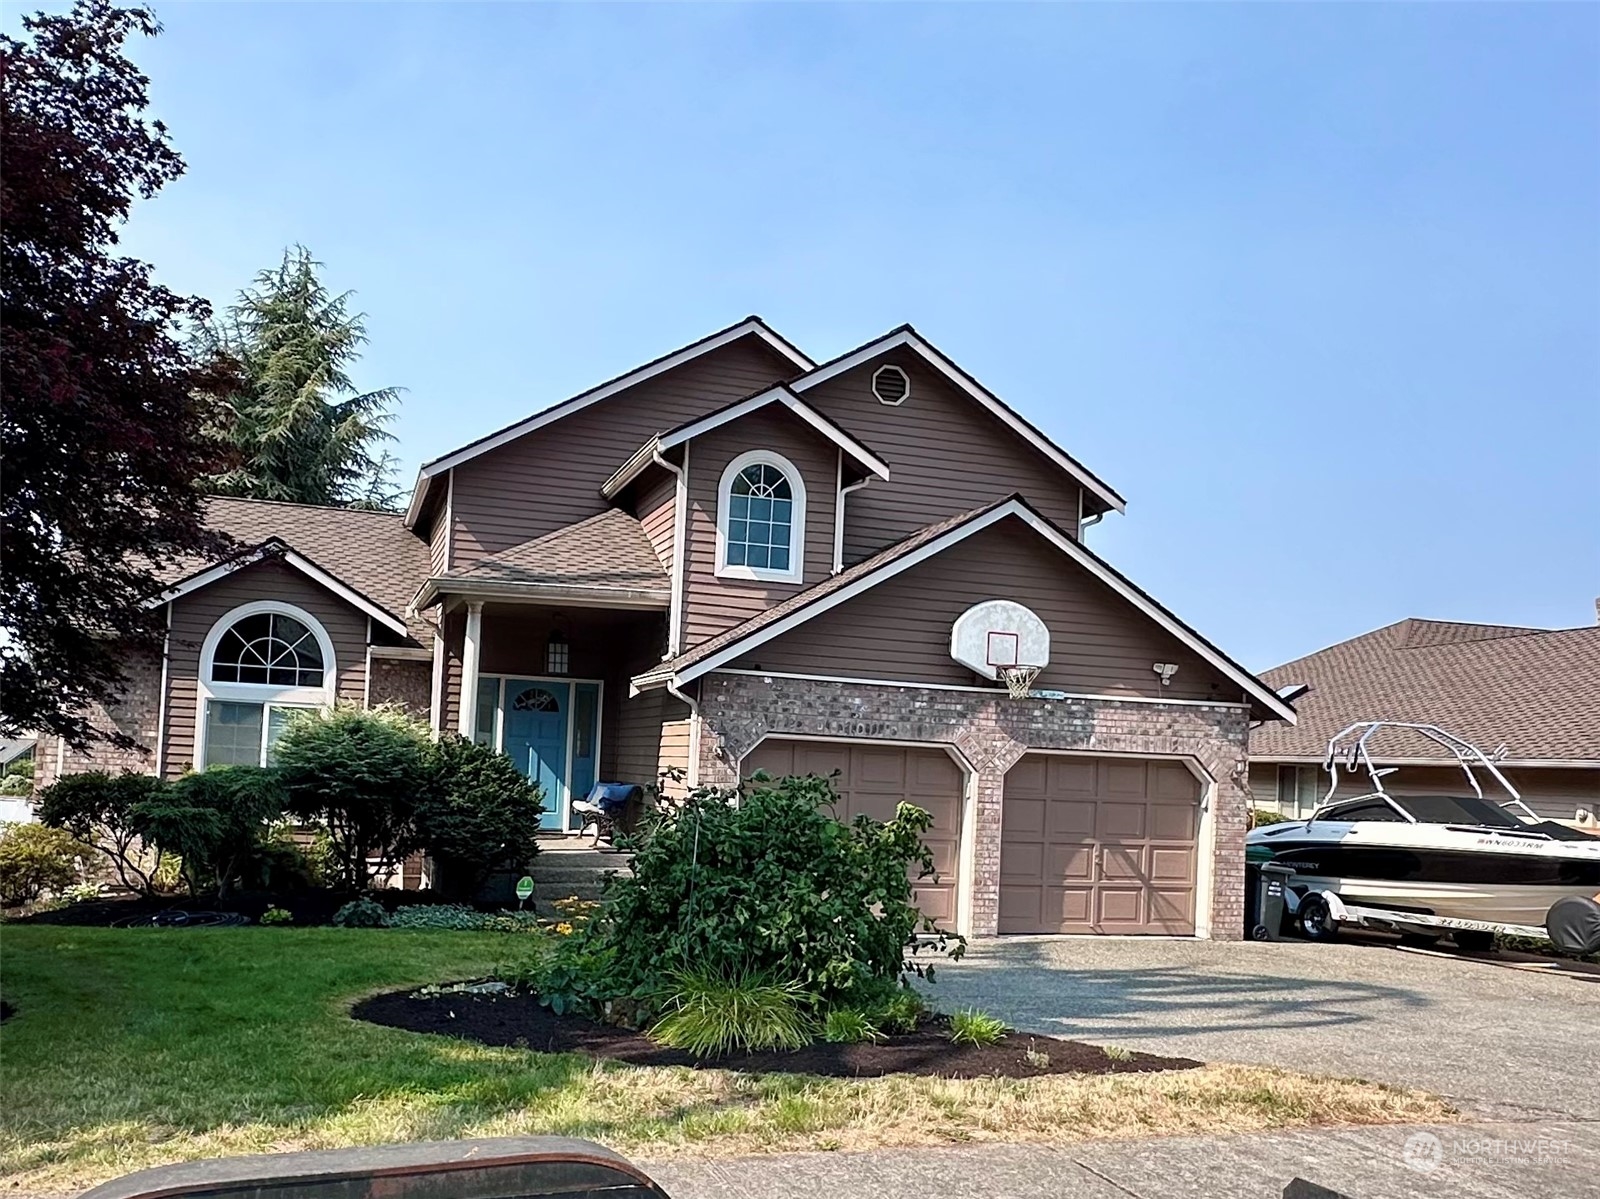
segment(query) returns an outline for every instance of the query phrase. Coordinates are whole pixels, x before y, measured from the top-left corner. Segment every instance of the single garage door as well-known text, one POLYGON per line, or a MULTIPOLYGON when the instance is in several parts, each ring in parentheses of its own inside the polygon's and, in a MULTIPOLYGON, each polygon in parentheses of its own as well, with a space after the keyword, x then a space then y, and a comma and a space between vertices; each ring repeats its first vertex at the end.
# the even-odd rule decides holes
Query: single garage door
POLYGON ((746 756, 740 767, 746 777, 760 769, 776 776, 841 773, 836 783, 841 799, 835 814, 847 822, 860 813, 881 821, 892 818, 899 803, 908 802, 929 811, 934 822, 924 839, 934 858, 938 878, 915 880, 916 902, 924 914, 945 928, 954 930, 964 774, 952 758, 942 750, 853 743, 768 740, 746 756))
POLYGON ((1035 754, 1024 757, 1006 776, 1002 822, 1002 845, 998 932, 1012 933, 1194 934, 1200 787, 1194 775, 1177 762, 1035 754))

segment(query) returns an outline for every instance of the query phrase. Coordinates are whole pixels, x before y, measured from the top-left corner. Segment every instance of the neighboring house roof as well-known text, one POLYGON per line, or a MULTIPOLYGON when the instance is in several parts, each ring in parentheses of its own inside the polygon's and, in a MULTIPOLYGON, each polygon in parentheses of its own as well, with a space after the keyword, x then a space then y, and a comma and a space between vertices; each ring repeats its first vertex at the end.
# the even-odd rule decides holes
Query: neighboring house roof
POLYGON ((1045 519, 1022 498, 1015 495, 928 526, 875 555, 757 615, 634 679, 634 686, 642 688, 673 682, 681 685, 722 666, 793 628, 1003 520, 1019 519, 1239 685, 1265 711, 1278 719, 1294 722, 1295 710, 1265 683, 1239 665, 1098 556, 1045 519))
POLYGON ((399 514, 365 510, 215 496, 205 502, 206 525, 231 537, 239 546, 224 559, 205 561, 193 559, 173 565, 162 581, 175 587, 259 549, 272 539, 386 613, 391 619, 404 621, 403 629, 424 642, 431 638, 431 625, 419 619, 405 619, 406 608, 419 581, 429 573, 429 554, 426 542, 406 528, 399 514))
POLYGON ((682 424, 647 441, 601 488, 602 495, 609 499, 618 494, 649 467, 656 455, 685 444, 692 439, 773 404, 780 405, 848 454, 871 475, 886 480, 890 477, 889 465, 833 421, 804 402, 786 384, 778 384, 733 402, 704 416, 682 424))
MULTIPOLYGON (((1600 626, 1552 630, 1410 619, 1358 636, 1266 672, 1263 677, 1277 687, 1308 683, 1311 689, 1295 703, 1301 719, 1295 727, 1267 726, 1252 731, 1250 754, 1257 760, 1322 762, 1329 738, 1359 720, 1395 720, 1434 724, 1490 753, 1504 744, 1508 762, 1600 766, 1600 626)), ((1387 762, 1451 760, 1441 747, 1415 734, 1393 731, 1380 734, 1370 746, 1374 757, 1387 762)))
POLYGON ((447 593, 487 598, 537 595, 578 601, 589 597, 618 605, 665 607, 670 603, 670 582, 638 519, 618 509, 609 509, 574 524, 478 560, 467 567, 427 579, 415 596, 414 607, 425 609, 447 593))
POLYGON ((405 518, 407 526, 413 525, 421 514, 432 477, 600 401, 747 336, 755 336, 801 371, 813 367, 813 360, 767 325, 759 316, 752 316, 642 365, 426 463, 420 469, 405 518))
POLYGON ((38 738, 34 735, 24 737, 0 739, 0 767, 6 766, 19 759, 34 754, 38 738))
POLYGON ((903 347, 916 353, 954 385, 1007 425, 1026 442, 1074 479, 1108 508, 1120 512, 1125 509, 1125 501, 1119 494, 1066 452, 1047 436, 919 334, 911 324, 905 324, 790 381, 789 387, 801 394, 891 350, 903 347))

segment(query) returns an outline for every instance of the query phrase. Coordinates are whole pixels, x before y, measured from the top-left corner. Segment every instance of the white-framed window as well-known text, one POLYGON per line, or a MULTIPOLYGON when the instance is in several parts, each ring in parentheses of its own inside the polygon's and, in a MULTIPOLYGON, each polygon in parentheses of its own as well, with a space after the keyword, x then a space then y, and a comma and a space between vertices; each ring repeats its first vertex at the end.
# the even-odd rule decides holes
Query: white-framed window
POLYGON ((215 765, 265 765, 271 763, 273 747, 296 710, 330 705, 335 697, 336 664, 332 642, 322 624, 301 608, 278 601, 258 601, 233 608, 214 624, 201 646, 197 699, 194 766, 199 770, 215 765))
POLYGON ((1277 772, 1277 806, 1280 814, 1292 818, 1308 818, 1321 801, 1324 790, 1319 785, 1318 769, 1310 766, 1280 765, 1277 772))
POLYGON ((798 469, 784 457, 768 450, 756 450, 735 457, 724 470, 718 490, 716 574, 720 577, 796 583, 802 581, 806 498, 803 480, 798 469))

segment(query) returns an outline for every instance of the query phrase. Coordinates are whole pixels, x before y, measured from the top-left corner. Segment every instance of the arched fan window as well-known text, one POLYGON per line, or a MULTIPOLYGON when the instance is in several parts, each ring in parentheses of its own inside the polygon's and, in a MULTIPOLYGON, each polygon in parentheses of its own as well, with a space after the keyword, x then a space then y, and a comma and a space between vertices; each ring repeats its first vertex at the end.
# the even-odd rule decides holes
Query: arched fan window
POLYGON ((512 706, 515 711, 555 712, 560 710, 560 703, 556 696, 548 690, 540 687, 532 687, 524 690, 515 697, 512 706))
POLYGON ((211 681, 291 687, 322 687, 326 664, 315 636, 306 624, 292 616, 279 612, 260 612, 241 618, 225 631, 213 652, 211 663, 211 681))
POLYGON ((804 484, 799 471, 787 459, 768 451, 753 451, 735 458, 724 471, 719 492, 717 574, 722 577, 788 582, 801 582, 805 504, 804 484))

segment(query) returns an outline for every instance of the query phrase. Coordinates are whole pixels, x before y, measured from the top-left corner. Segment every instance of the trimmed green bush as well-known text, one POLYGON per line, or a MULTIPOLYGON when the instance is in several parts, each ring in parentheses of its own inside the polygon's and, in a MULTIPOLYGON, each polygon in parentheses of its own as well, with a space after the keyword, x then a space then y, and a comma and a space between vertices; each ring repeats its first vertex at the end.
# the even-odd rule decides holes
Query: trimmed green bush
POLYGON ((361 897, 342 906, 333 916, 333 924, 338 927, 353 928, 385 928, 390 926, 390 916, 380 904, 368 897, 361 897))
POLYGON ((932 875, 932 857, 920 839, 932 820, 925 811, 904 804, 887 824, 861 817, 846 825, 830 815, 837 796, 830 780, 813 776, 775 781, 760 776, 736 789, 700 788, 675 809, 660 813, 634 840, 633 876, 615 878, 608 892, 607 909, 590 929, 613 954, 617 993, 636 997, 666 991, 665 978, 673 971, 714 979, 759 978, 797 987, 826 1006, 849 1007, 908 972, 932 977, 932 968, 910 956, 925 948, 959 957, 965 942, 935 928, 914 906, 908 866, 932 875), (918 942, 918 931, 933 935, 929 943, 918 942))
POLYGON ((123 886, 149 896, 158 891, 157 880, 163 862, 160 848, 147 849, 142 840, 134 809, 161 796, 165 784, 152 776, 130 772, 114 775, 104 772, 87 772, 63 777, 40 793, 38 813, 41 824, 67 831, 73 839, 106 855, 123 886))
POLYGON ((192 893, 214 890, 220 897, 237 885, 242 874, 263 854, 263 836, 269 822, 283 815, 285 795, 276 772, 258 767, 238 765, 214 767, 200 773, 186 774, 133 807, 133 823, 144 839, 180 857, 192 893))
POLYGON ((995 1044, 1006 1036, 1006 1029, 1002 1020, 972 1007, 956 1011, 950 1018, 950 1040, 957 1045, 983 1046, 995 1044))
POLYGON ((78 880, 77 858, 85 849, 66 832, 37 823, 0 824, 0 906, 16 906, 36 900, 46 891, 61 893, 78 880))
POLYGON ((1251 828, 1260 827, 1292 821, 1293 819, 1274 810, 1255 806, 1252 810, 1251 828))
POLYGON ((526 911, 480 912, 466 905, 448 904, 417 904, 398 908, 390 917, 389 926, 394 928, 457 931, 488 931, 517 933, 542 931, 543 923, 535 913, 526 911))
POLYGON ((429 729, 394 707, 366 710, 342 701, 330 710, 298 713, 275 745, 275 762, 285 788, 289 811, 301 820, 326 828, 330 843, 327 884, 337 889, 366 891, 376 871, 386 871, 417 847, 414 821, 417 802, 428 793, 436 773, 429 729))
POLYGON ((650 1028, 649 1036, 665 1046, 683 1049, 699 1057, 718 1057, 733 1051, 796 1050, 812 1041, 813 1031, 809 1010, 816 1000, 796 982, 780 982, 755 972, 690 971, 674 974, 663 1004, 666 1013, 650 1028))
POLYGON ((470 899, 493 870, 505 866, 522 867, 537 853, 536 839, 543 807, 541 790, 521 773, 509 756, 455 735, 443 737, 432 749, 433 784, 416 798, 415 843, 433 858, 438 888, 446 895, 470 899))
POLYGON ((261 915, 259 923, 264 926, 288 925, 293 923, 293 914, 287 910, 279 907, 270 907, 261 915))

